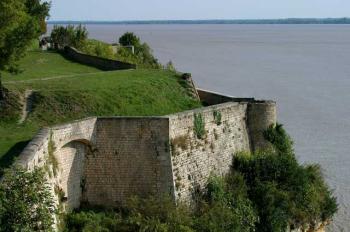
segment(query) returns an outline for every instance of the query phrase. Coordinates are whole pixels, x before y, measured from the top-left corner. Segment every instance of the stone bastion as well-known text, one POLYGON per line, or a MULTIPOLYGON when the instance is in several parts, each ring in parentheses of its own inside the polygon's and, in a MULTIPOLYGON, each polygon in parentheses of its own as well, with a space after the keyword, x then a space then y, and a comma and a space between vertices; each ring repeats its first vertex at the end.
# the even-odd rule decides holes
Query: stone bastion
POLYGON ((55 193, 57 202, 63 202, 66 210, 78 208, 82 202, 98 206, 117 207, 124 203, 129 197, 137 195, 143 197, 151 195, 158 196, 169 195, 175 200, 189 201, 196 190, 203 188, 211 174, 220 175, 226 174, 230 169, 233 155, 241 151, 252 151, 268 146, 261 133, 271 125, 276 123, 276 104, 272 101, 258 101, 252 98, 236 98, 198 89, 199 98, 208 106, 188 111, 160 117, 94 117, 76 121, 62 125, 42 129, 33 139, 18 158, 17 164, 31 171, 36 167, 44 167, 48 172, 49 183, 55 193))

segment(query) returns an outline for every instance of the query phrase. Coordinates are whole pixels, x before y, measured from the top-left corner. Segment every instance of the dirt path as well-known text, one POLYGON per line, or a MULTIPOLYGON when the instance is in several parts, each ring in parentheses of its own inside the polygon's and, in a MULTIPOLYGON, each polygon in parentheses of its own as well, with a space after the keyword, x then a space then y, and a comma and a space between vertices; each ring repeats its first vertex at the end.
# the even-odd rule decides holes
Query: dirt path
POLYGON ((33 90, 26 90, 23 98, 22 105, 22 114, 20 119, 18 123, 21 124, 25 121, 28 115, 32 110, 33 104, 33 100, 34 94, 33 90))

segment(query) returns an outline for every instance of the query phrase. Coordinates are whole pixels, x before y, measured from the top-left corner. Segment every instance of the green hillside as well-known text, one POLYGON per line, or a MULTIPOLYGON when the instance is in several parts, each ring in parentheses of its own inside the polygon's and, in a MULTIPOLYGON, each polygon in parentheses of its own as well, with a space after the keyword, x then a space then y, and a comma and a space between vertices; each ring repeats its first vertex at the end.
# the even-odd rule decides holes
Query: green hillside
POLYGON ((90 116, 137 116, 164 115, 193 108, 200 107, 200 103, 191 98, 186 91, 185 84, 176 73, 164 70, 132 70, 105 72, 66 60, 59 53, 32 51, 20 62, 23 72, 17 76, 6 74, 4 80, 4 85, 11 92, 12 102, 8 109, 0 111, 0 167, 4 167, 13 162, 13 158, 18 155, 23 148, 36 132, 42 127, 90 116), (26 90, 33 90, 33 109, 23 124, 19 125, 18 120, 21 113, 21 108, 17 101, 26 90))
POLYGON ((3 78, 4 81, 12 81, 33 79, 40 78, 54 77, 66 75, 84 74, 85 73, 102 72, 95 68, 79 64, 72 61, 67 60, 61 55, 55 52, 43 52, 37 49, 29 52, 29 54, 22 59, 19 63, 19 74, 15 75, 8 73, 4 73, 3 78))

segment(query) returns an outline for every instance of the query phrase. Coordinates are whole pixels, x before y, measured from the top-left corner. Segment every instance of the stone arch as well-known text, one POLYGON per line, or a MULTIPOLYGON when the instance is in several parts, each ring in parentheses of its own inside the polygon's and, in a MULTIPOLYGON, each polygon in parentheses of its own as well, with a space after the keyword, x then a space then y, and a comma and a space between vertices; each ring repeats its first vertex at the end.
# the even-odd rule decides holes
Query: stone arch
POLYGON ((89 151, 91 147, 90 141, 83 139, 79 139, 77 140, 73 140, 67 143, 61 147, 56 151, 55 155, 59 164, 58 186, 64 194, 64 203, 66 210, 70 210, 75 209, 79 207, 82 200, 84 184, 84 172, 85 162, 86 156, 89 151))

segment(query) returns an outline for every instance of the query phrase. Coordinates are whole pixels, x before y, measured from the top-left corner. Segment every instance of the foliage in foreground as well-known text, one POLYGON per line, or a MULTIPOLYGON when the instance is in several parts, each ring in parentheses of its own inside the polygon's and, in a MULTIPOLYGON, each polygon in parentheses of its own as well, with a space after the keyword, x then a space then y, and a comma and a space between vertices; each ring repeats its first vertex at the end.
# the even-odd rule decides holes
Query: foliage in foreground
POLYGON ((318 223, 330 220, 337 210, 337 205, 336 201, 324 180, 319 165, 299 165, 295 157, 291 140, 280 124, 266 131, 265 138, 271 142, 272 146, 270 150, 253 154, 239 154, 234 159, 232 172, 225 177, 211 177, 204 192, 197 197, 195 209, 191 209, 187 206, 180 204, 176 207, 170 200, 141 199, 135 198, 131 200, 125 209, 114 211, 101 211, 97 212, 91 210, 72 213, 67 216, 67 231, 146 231, 150 232, 163 231, 187 231, 222 232, 231 231, 250 232, 254 231, 265 232, 276 232, 285 231, 289 228, 305 228, 312 229, 318 223))
POLYGON ((20 168, 15 167, 6 171, 0 186, 0 231, 52 231, 53 220, 53 216, 56 211, 51 192, 46 182, 44 170, 40 169, 36 169, 32 172, 27 172, 20 168))

